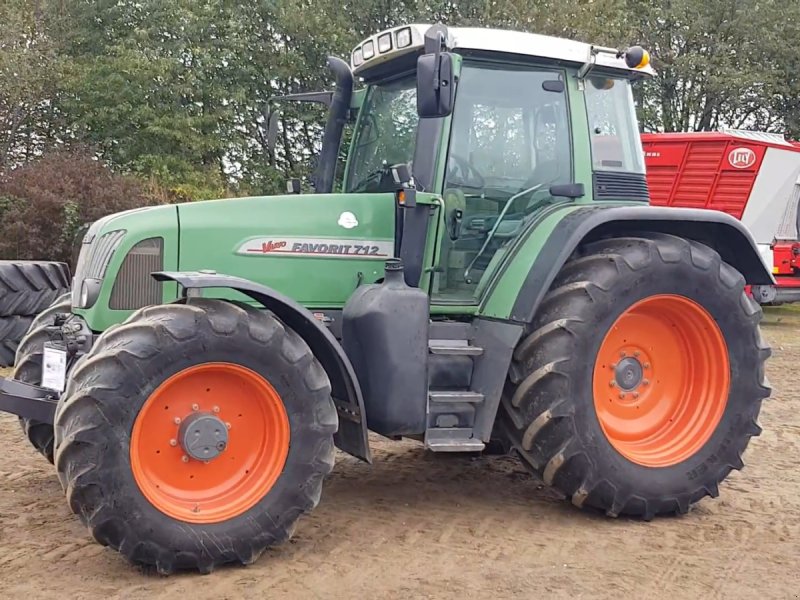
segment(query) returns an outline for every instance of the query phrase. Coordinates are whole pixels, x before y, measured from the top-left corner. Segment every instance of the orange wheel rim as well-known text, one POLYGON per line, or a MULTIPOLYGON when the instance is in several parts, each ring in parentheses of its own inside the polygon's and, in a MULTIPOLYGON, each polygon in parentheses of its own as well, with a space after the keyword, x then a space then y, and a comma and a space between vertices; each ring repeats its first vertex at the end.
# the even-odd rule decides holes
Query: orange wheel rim
POLYGON ((288 418, 279 394, 268 381, 250 369, 227 363, 207 363, 182 370, 162 383, 145 402, 136 419, 131 433, 130 456, 133 475, 140 490, 152 505, 169 516, 189 523, 213 523, 225 521, 245 513, 267 494, 282 472, 289 451, 290 431, 288 418), (209 445, 196 445, 193 440, 209 440, 218 440, 211 452, 219 453, 208 460, 203 457, 209 445))
POLYGON ((711 315, 696 302, 678 295, 656 295, 637 302, 628 308, 610 328, 599 349, 593 372, 593 396, 597 417, 607 439, 617 451, 632 462, 649 467, 668 467, 679 463, 693 455, 708 441, 718 426, 726 407, 730 384, 730 368, 726 343, 719 327, 711 315))

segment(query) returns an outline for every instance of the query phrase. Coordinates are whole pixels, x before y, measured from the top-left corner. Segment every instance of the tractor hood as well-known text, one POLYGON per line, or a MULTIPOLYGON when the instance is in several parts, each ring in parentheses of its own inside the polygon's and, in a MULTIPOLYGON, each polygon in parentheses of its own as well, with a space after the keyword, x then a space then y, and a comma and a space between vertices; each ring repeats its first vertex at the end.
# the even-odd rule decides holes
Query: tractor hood
POLYGON ((308 306, 340 308, 359 283, 376 281, 383 274, 383 261, 394 255, 394 194, 316 194, 242 198, 184 204, 177 207, 180 228, 178 269, 182 271, 209 270, 245 278, 268 286, 308 306))

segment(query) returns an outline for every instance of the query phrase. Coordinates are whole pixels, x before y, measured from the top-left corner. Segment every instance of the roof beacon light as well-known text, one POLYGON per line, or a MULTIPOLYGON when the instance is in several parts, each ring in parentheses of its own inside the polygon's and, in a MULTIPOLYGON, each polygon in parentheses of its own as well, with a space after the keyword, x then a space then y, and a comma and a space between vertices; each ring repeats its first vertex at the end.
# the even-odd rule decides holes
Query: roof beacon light
POLYGON ((634 46, 627 49, 624 53, 625 64, 632 69, 641 69, 647 67, 650 63, 650 56, 649 52, 640 46, 634 46))
POLYGON ((353 51, 352 58, 353 66, 356 67, 360 66, 364 61, 363 57, 362 48, 360 47, 353 51))

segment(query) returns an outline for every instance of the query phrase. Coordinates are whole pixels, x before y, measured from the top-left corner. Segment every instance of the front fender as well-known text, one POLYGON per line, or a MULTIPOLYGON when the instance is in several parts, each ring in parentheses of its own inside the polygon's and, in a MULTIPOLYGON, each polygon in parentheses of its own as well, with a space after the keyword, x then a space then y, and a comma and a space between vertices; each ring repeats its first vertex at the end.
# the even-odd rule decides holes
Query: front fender
POLYGON ((643 232, 667 233, 706 244, 716 250, 724 260, 742 273, 749 285, 774 285, 774 279, 760 257, 755 241, 742 223, 729 215, 717 211, 646 206, 612 205, 571 206, 548 217, 555 221, 542 229, 548 232, 544 237, 535 227, 498 274, 479 311, 481 315, 529 324, 559 271, 580 244, 609 236, 633 235, 643 232))
POLYGON ((334 438, 337 448, 367 462, 371 462, 371 455, 368 443, 366 417, 361 390, 353 367, 340 344, 327 328, 305 308, 293 300, 267 287, 242 278, 213 273, 191 272, 158 272, 151 275, 158 281, 174 281, 181 285, 185 296, 191 289, 218 288, 232 289, 250 297, 272 312, 306 341, 314 354, 328 374, 332 388, 332 394, 339 418, 339 428, 334 438))

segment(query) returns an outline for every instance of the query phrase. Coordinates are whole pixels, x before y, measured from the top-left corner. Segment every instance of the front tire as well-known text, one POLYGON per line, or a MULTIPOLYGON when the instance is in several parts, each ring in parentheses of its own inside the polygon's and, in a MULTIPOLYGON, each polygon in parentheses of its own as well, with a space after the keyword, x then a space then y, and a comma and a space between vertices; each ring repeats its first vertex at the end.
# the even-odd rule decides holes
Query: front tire
POLYGON ((546 483, 560 489, 575 505, 598 508, 613 517, 624 513, 649 519, 661 513, 686 513, 690 505, 707 495, 717 496, 719 484, 731 470, 743 467, 741 456, 751 437, 760 433, 757 419, 762 399, 770 395, 763 366, 770 353, 759 331, 761 308, 744 294, 744 278, 707 246, 668 235, 650 234, 645 237, 606 240, 589 244, 561 270, 541 306, 526 336, 516 349, 500 412, 500 425, 518 454, 546 483))
POLYGON ((99 338, 89 354, 74 369, 56 418, 56 466, 71 509, 79 516, 99 543, 113 547, 134 563, 153 566, 161 573, 190 569, 207 572, 224 563, 250 564, 269 546, 288 539, 299 516, 313 508, 319 502, 323 477, 331 471, 334 459, 333 435, 338 424, 327 375, 303 339, 268 312, 222 301, 198 299, 188 303, 145 308, 99 338))

